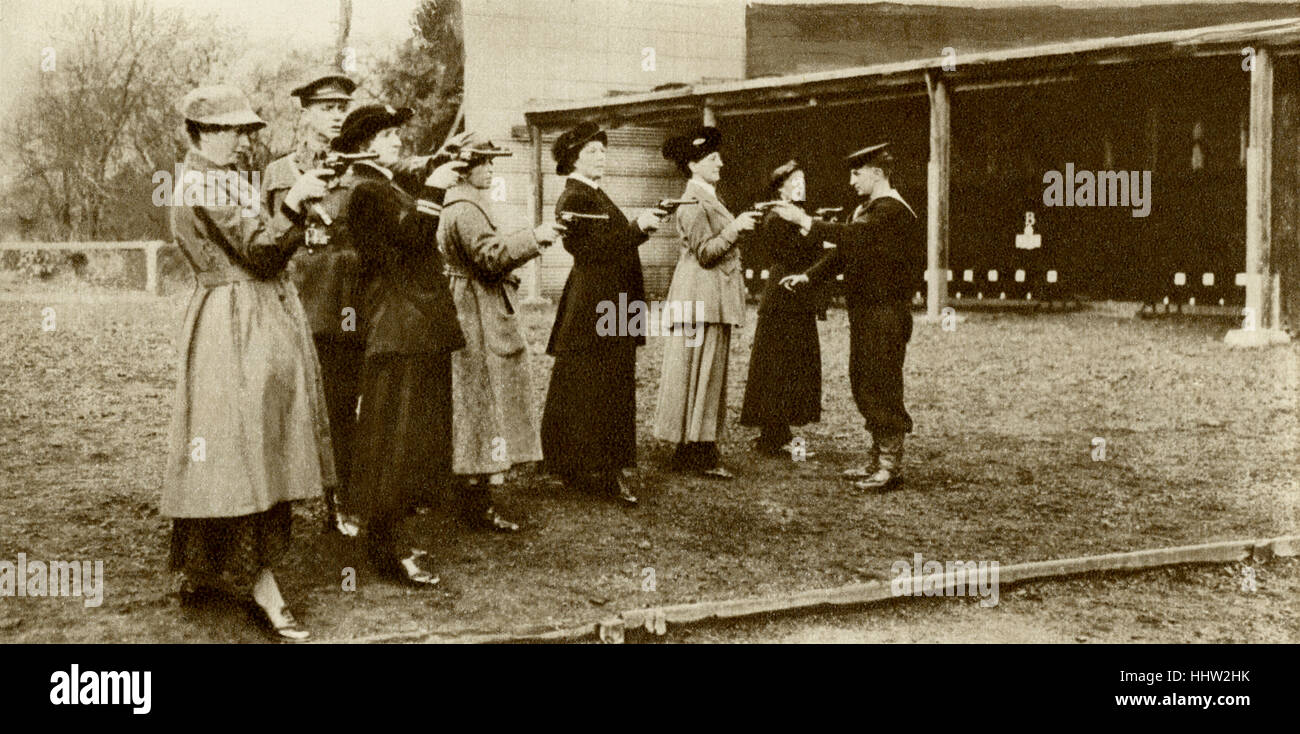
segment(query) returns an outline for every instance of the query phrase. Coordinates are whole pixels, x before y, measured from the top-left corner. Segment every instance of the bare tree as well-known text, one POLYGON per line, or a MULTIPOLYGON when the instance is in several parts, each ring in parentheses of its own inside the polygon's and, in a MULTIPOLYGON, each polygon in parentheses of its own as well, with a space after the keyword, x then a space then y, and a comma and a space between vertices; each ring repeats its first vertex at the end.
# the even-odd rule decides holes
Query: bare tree
POLYGON ((412 19, 413 36, 398 48, 393 59, 380 65, 377 74, 380 81, 381 97, 392 103, 412 106, 417 113, 408 127, 412 149, 418 152, 429 152, 441 144, 456 122, 463 97, 464 63, 464 47, 461 5, 460 0, 423 0, 416 10, 412 19))
POLYGON ((188 89, 214 77, 235 38, 214 21, 176 10, 157 10, 145 0, 118 2, 103 0, 96 6, 84 5, 66 13, 52 31, 53 70, 35 70, 22 88, 22 102, 4 126, 4 142, 19 167, 15 177, 43 190, 45 205, 55 213, 58 237, 69 239, 156 235, 165 230, 165 214, 152 205, 153 172, 170 168, 180 151, 174 103, 188 89))

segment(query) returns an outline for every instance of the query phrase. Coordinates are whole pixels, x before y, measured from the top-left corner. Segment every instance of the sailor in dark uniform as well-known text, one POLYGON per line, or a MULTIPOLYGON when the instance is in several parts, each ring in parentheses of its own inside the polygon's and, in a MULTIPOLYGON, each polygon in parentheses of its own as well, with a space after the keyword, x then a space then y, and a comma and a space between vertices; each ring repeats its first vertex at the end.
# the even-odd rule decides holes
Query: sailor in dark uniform
POLYGON ((865 201, 857 207, 847 224, 837 224, 815 219, 790 203, 775 206, 773 212, 797 226, 814 242, 828 241, 838 246, 805 272, 784 277, 780 284, 792 290, 828 280, 843 272, 850 327, 850 381, 854 399, 872 438, 868 466, 845 474, 867 476, 853 485, 858 489, 883 491, 897 487, 902 479, 903 437, 914 425, 903 404, 903 370, 907 343, 912 331, 910 300, 912 277, 925 266, 925 229, 912 209, 889 183, 895 163, 886 142, 857 151, 846 158, 852 171, 850 182, 865 201))

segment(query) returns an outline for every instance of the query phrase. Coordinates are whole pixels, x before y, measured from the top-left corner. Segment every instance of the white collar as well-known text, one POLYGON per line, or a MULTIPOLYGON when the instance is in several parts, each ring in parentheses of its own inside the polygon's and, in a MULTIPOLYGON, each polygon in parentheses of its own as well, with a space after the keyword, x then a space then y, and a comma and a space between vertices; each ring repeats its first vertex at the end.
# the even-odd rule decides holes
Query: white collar
POLYGON ((582 175, 572 171, 569 175, 570 179, 576 180, 589 186, 596 190, 600 189, 599 183, 582 175))
POLYGON ((689 183, 693 184, 703 189, 708 193, 715 198, 717 197, 715 186, 705 182, 699 178, 693 177, 689 180, 689 183))
POLYGON ((917 216, 915 212, 912 208, 901 196, 897 190, 891 187, 887 191, 876 197, 873 197, 868 203, 878 198, 894 198, 904 205, 915 218, 917 216))

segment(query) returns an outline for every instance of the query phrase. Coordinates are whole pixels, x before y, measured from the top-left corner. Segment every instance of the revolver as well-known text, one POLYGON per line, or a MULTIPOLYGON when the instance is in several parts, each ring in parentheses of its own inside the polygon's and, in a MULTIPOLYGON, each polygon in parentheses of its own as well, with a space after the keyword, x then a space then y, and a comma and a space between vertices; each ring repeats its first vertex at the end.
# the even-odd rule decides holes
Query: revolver
MULTIPOLYGON (((332 173, 326 178, 326 188, 331 189, 337 187, 340 178, 350 165, 356 161, 375 159, 379 157, 378 153, 371 152, 350 154, 346 153, 330 152, 320 166, 327 169, 332 173)), ((313 202, 311 206, 312 210, 325 226, 330 226, 333 222, 332 218, 320 207, 319 202, 313 202)))

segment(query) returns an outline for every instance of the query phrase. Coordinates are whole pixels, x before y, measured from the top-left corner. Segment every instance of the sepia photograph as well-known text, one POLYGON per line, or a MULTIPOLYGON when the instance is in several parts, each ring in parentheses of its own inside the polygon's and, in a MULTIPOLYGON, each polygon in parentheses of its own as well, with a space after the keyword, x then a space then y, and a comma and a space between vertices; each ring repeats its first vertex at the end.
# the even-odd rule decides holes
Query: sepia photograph
MULTIPOLYGON (((1066 648, 1300 644, 1300 6, 1291 1, 1085 0, 0 0, 0 644, 70 650, 120 644, 365 643, 441 644, 987 644, 1066 648)), ((1251 705, 1246 672, 1136 663, 1100 674, 1115 706, 1165 706, 1206 707, 1251 705), (1170 685, 1170 701, 1128 701, 1170 685)), ((53 706, 120 702, 110 676, 69 657, 38 677, 53 706)), ((120 703, 149 711, 136 680, 123 683, 120 703)))

